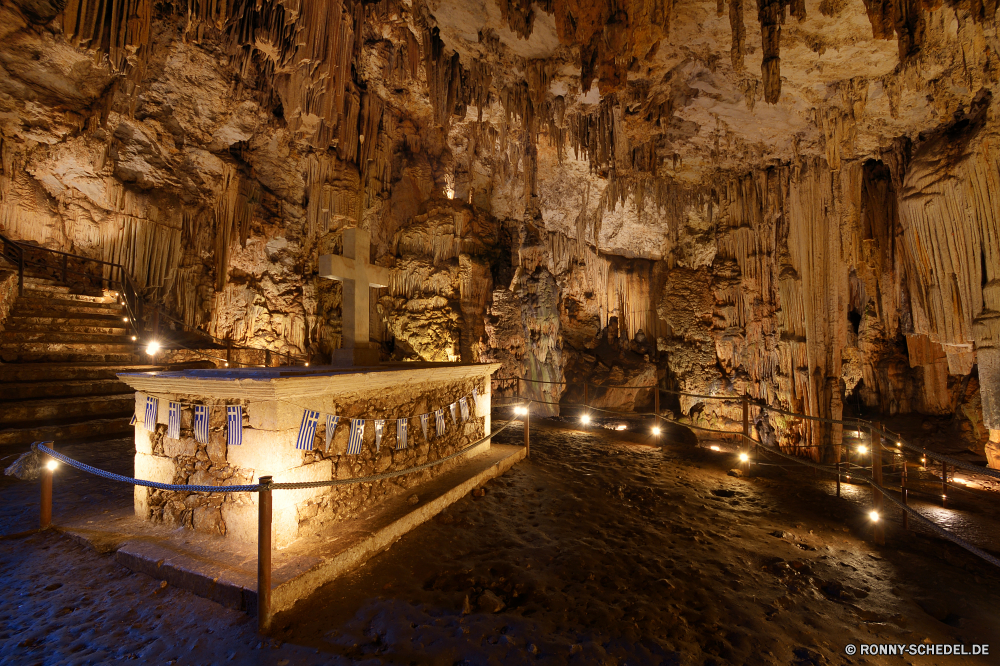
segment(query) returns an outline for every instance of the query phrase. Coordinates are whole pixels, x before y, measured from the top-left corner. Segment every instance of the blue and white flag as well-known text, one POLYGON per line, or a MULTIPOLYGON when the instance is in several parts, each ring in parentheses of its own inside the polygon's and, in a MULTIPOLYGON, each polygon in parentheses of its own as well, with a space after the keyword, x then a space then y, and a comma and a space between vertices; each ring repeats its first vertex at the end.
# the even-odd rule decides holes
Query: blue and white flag
POLYGON ((462 418, 463 422, 468 421, 470 416, 469 411, 469 407, 467 397, 460 397, 459 404, 462 418))
POLYGON ((173 439, 180 439, 180 422, 181 404, 178 402, 168 402, 168 413, 167 436, 173 439))
POLYGON ((385 421, 384 419, 375 419, 375 438, 376 452, 379 451, 384 429, 385 421))
POLYGON ((429 441, 428 432, 429 414, 425 413, 420 415, 421 426, 425 441, 429 441))
POLYGON ((397 437, 396 450, 403 450, 407 448, 408 442, 408 418, 402 418, 396 420, 397 426, 397 437))
POLYGON ((351 423, 349 439, 348 455, 356 455, 360 454, 362 446, 365 424, 365 419, 351 419, 351 423))
POLYGON ((301 450, 312 450, 316 430, 319 418, 319 412, 317 411, 306 409, 303 414, 302 420, 296 442, 296 449, 301 450))
POLYGON ((144 426, 147 431, 155 431, 157 418, 158 404, 158 399, 153 397, 147 396, 144 422, 144 426))
POLYGON ((445 418, 443 409, 439 409, 435 411, 436 421, 436 435, 439 437, 445 435, 445 418))
POLYGON ((194 435, 197 442, 207 444, 209 437, 209 409, 207 405, 201 404, 196 404, 194 412, 194 435))
POLYGON ((332 415, 328 414, 326 417, 325 440, 325 450, 329 451, 332 440, 340 417, 337 415, 332 415))
POLYGON ((449 409, 453 422, 456 426, 458 422, 457 417, 457 403, 452 403, 449 405, 449 409))
POLYGON ((137 422, 137 418, 134 410, 133 413, 129 423, 130 426, 134 426, 137 422))
POLYGON ((228 446, 238 446, 242 445, 242 434, 243 430, 242 421, 242 407, 239 405, 229 405, 227 408, 227 442, 228 446))

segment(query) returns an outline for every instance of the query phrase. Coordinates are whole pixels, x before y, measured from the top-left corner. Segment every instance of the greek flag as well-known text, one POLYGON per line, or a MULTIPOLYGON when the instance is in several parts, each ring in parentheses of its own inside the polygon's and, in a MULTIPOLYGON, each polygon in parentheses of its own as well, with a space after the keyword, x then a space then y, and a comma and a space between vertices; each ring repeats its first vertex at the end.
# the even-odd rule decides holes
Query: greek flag
POLYGON ((136 424, 137 420, 136 415, 134 410, 133 413, 129 423, 130 426, 134 426, 136 424))
POLYGON ((439 409, 435 411, 436 421, 436 435, 439 437, 445 435, 445 418, 443 409, 439 409))
POLYGON ((463 422, 468 420, 470 416, 468 402, 467 398, 463 396, 459 401, 460 410, 463 422))
POLYGON ((339 416, 335 415, 328 415, 326 417, 325 442, 325 449, 329 451, 335 430, 339 422, 339 416))
POLYGON ((360 454, 362 445, 365 423, 365 419, 351 419, 351 423, 349 439, 348 455, 356 455, 360 454))
POLYGON ((453 420, 453 424, 457 425, 458 422, 457 417, 457 403, 453 403, 449 405, 449 409, 451 416, 453 420))
POLYGON ((168 418, 167 437, 174 439, 180 439, 180 414, 181 406, 179 402, 168 402, 168 418))
POLYGON ((238 446, 242 445, 242 409, 240 405, 231 405, 227 407, 227 425, 228 437, 227 442, 228 446, 238 446))
POLYGON ((158 406, 158 399, 153 397, 147 396, 144 422, 144 426, 147 431, 155 431, 156 427, 158 406))
POLYGON ((319 418, 319 411, 305 409, 296 442, 296 449, 301 450, 312 450, 316 430, 319 418))
POLYGON ((396 450, 403 450, 407 448, 408 430, 408 418, 402 418, 396 420, 397 426, 397 439, 396 450))
POLYGON ((420 415, 420 419, 422 431, 425 438, 425 441, 429 441, 428 432, 429 414, 425 413, 420 415))
POLYGON ((375 419, 375 438, 376 452, 378 452, 380 448, 380 445, 384 429, 385 421, 384 419, 375 419))
POLYGON ((194 414, 194 434, 197 442, 207 444, 209 437, 209 413, 208 406, 203 404, 196 404, 194 414))

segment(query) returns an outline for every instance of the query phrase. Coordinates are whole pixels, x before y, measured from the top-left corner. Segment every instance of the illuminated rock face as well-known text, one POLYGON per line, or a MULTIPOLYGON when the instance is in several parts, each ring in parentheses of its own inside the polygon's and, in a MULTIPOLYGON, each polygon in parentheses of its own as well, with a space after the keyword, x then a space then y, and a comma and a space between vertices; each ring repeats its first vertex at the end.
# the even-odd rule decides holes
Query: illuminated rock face
MULTIPOLYGON (((969 414, 976 448, 1000 437, 1000 207, 995 90, 1000 72, 994 5, 848 1, 672 2, 661 0, 387 0, 378 3, 296 0, 192 5, 190 12, 145 0, 70 0, 64 10, 40 0, 17 0, 0 8, 0 223, 4 234, 64 250, 125 262, 154 299, 190 325, 252 345, 322 356, 341 345, 340 285, 315 277, 318 255, 341 252, 340 229, 360 225, 372 233, 373 261, 393 270, 390 287, 372 295, 373 332, 397 358, 500 360, 508 372, 549 380, 585 378, 624 387, 634 380, 694 391, 739 392, 814 416, 839 417, 847 404, 896 413, 969 414)), ((788 423, 781 442, 817 457, 831 454, 840 432, 788 423)), ((684 399, 669 407, 717 425, 742 417, 737 407, 684 399)), ((649 400, 648 392, 613 391, 600 399, 617 406, 649 400)), ((539 389, 538 398, 578 400, 572 387, 539 389)))

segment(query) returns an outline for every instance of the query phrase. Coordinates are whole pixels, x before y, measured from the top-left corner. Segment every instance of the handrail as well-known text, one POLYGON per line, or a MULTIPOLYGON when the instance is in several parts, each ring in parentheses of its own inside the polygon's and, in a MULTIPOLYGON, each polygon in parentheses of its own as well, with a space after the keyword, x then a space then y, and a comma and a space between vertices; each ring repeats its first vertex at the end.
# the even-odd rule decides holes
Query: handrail
MULTIPOLYGON (((26 266, 33 266, 52 271, 58 271, 65 283, 70 274, 106 283, 110 287, 114 285, 121 294, 121 300, 126 310, 130 326, 137 340, 145 337, 144 301, 141 296, 137 281, 122 264, 92 258, 13 240, 0 233, 0 241, 3 251, 0 255, 18 267, 18 296, 24 297, 24 270, 26 266), (34 260, 27 255, 30 250, 62 257, 62 266, 54 266, 48 262, 34 260), (69 264, 70 257, 78 262, 100 265, 101 275, 79 270, 69 264), (104 267, 109 267, 108 275, 104 276, 104 267), (115 270, 118 274, 115 280, 115 270)), ((152 305, 152 312, 156 320, 162 315, 180 325, 184 331, 191 332, 225 348, 264 352, 286 358, 293 362, 297 359, 309 359, 302 356, 279 351, 232 344, 232 341, 220 339, 200 329, 190 326, 165 312, 158 306, 152 305)), ((153 326, 158 329, 158 320, 153 326)), ((155 330, 151 333, 155 335, 159 332, 155 330)))

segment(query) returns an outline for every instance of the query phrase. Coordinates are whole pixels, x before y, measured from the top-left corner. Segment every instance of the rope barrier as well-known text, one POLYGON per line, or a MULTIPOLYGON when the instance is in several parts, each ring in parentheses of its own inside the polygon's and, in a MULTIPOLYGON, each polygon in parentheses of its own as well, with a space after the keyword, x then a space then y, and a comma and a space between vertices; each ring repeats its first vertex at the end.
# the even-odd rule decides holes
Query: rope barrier
POLYGON ((1000 567, 1000 558, 996 557, 947 530, 941 527, 922 514, 898 500, 884 488, 871 480, 865 479, 868 483, 881 492, 882 496, 897 507, 939 535, 996 566, 1000 567))
MULTIPOLYGON (((68 457, 46 446, 46 442, 36 442, 31 445, 32 451, 41 452, 71 467, 108 480, 142 486, 166 491, 183 492, 225 493, 246 492, 259 492, 265 488, 262 484, 221 486, 177 484, 169 484, 139 479, 117 474, 96 468, 68 457)), ((347 485, 362 483, 370 483, 424 470, 460 456, 503 432, 515 419, 510 419, 497 430, 460 450, 442 458, 413 467, 366 477, 347 479, 334 479, 327 481, 288 483, 272 483, 266 488, 281 490, 290 490, 347 485)))
MULTIPOLYGON (((975 474, 980 474, 1000 480, 1000 471, 975 465, 944 454, 933 452, 905 441, 899 433, 876 427, 874 422, 859 418, 847 420, 805 415, 758 403, 750 403, 763 413, 768 412, 810 421, 837 425, 852 426, 859 430, 864 426, 872 433, 889 440, 899 442, 901 447, 938 461, 975 474)), ((716 396, 668 390, 654 386, 639 387, 631 386, 608 386, 584 382, 589 386, 608 389, 624 388, 633 389, 646 388, 677 395, 722 401, 743 400, 742 396, 716 396)), ((538 403, 565 406, 580 406, 597 411, 604 411, 609 413, 639 415, 639 413, 614 411, 577 403, 563 403, 551 401, 531 400, 538 403)), ((711 429, 675 421, 662 416, 656 415, 665 421, 693 429, 726 434, 741 434, 711 429)), ((514 382, 521 380, 532 383, 555 384, 564 385, 565 381, 557 382, 525 378, 507 377, 496 380, 514 382)), ((816 445, 799 447, 800 448, 821 448, 816 445)))

